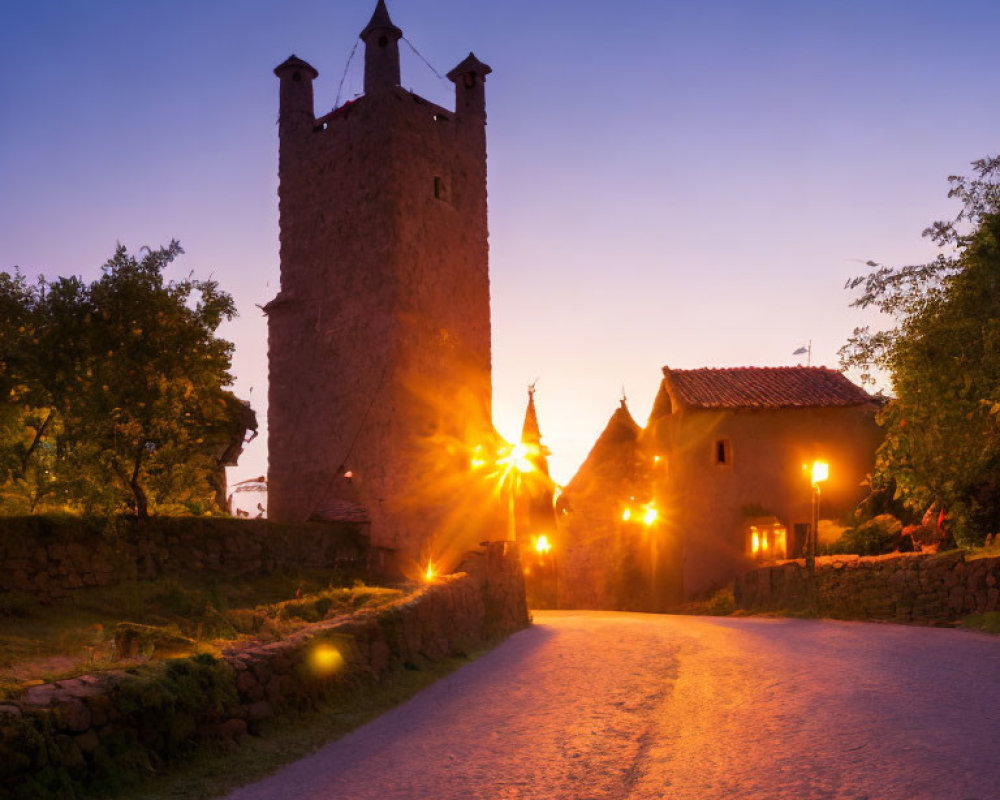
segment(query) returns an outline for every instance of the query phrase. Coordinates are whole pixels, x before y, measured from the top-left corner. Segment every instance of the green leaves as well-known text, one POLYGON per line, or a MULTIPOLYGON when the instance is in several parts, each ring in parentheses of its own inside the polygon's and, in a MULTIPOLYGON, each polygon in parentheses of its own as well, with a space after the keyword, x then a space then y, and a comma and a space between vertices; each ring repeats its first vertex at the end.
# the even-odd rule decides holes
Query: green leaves
POLYGON ((54 468, 63 502, 76 509, 111 511, 128 506, 143 517, 149 510, 216 501, 221 453, 239 449, 247 429, 256 427, 254 415, 229 392, 232 344, 216 337, 218 325, 236 315, 233 299, 211 280, 166 281, 164 271, 183 250, 174 240, 166 248, 142 250, 138 258, 119 245, 97 280, 87 285, 76 276, 30 286, 19 273, 0 277, 0 336, 0 401, 9 407, 0 420, 0 484, 26 481, 26 471, 11 468, 31 427, 28 409, 46 409, 59 423, 54 468), (12 407, 22 408, 20 422, 10 423, 12 407))
POLYGON ((881 332, 859 327, 841 351, 842 366, 860 369, 865 380, 876 370, 889 372, 896 397, 880 415, 887 436, 878 456, 879 478, 896 482, 898 496, 919 512, 938 502, 953 516, 958 540, 974 541, 1000 529, 1000 495, 990 489, 1000 466, 1000 426, 993 412, 1000 400, 1000 157, 974 162, 974 178, 951 176, 949 196, 962 200, 963 206, 953 221, 935 223, 923 233, 947 251, 930 263, 891 268, 870 262, 871 272, 849 281, 846 288, 863 290, 851 305, 863 308, 873 307, 894 319, 895 325, 881 332))

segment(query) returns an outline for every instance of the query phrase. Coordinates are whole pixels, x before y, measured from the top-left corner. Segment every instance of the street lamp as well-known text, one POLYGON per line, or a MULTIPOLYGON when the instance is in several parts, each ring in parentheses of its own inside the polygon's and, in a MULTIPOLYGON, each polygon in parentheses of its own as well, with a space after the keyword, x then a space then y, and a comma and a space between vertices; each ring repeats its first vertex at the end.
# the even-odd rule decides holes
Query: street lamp
POLYGON ((547 536, 543 534, 538 537, 535 543, 535 549, 539 558, 539 567, 546 556, 551 555, 552 563, 553 585, 554 598, 553 599, 553 606, 559 608, 558 597, 558 570, 555 552, 552 545, 547 536))
POLYGON ((820 484, 829 478, 829 465, 826 461, 815 460, 812 465, 811 472, 812 500, 812 523, 807 554, 807 566, 811 576, 815 577, 815 563, 818 535, 819 510, 820 502, 820 484))

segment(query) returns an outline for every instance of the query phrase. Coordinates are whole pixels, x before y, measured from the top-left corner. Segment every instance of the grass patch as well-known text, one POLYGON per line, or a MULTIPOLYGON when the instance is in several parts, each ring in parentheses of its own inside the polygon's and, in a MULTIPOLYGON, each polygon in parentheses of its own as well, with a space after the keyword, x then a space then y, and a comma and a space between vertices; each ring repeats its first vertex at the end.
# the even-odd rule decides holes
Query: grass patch
MULTIPOLYGON (((0 700, 15 694, 33 682, 47 682, 122 666, 112 659, 116 627, 123 622, 148 631, 134 654, 142 660, 159 659, 158 640, 192 641, 189 653, 212 652, 244 638, 272 642, 310 623, 369 608, 378 608, 402 596, 401 590, 357 585, 350 587, 330 586, 329 572, 239 578, 205 577, 199 574, 152 581, 131 581, 111 587, 84 588, 48 606, 25 596, 8 599, 9 613, 0 613, 0 700)), ((174 657, 188 654, 175 648, 164 654, 174 657)))
POLYGON ((382 684, 368 684, 363 690, 349 687, 311 711, 273 720, 263 727, 260 736, 247 736, 237 750, 228 753, 204 747, 185 757, 181 764, 132 786, 116 796, 122 800, 206 800, 220 796, 240 786, 262 779, 285 765, 311 754, 327 743, 336 740, 408 699, 421 690, 491 649, 492 644, 461 658, 456 657, 434 663, 421 670, 402 669, 394 673, 382 684))
POLYGON ((964 549, 965 560, 970 561, 985 558, 993 558, 1000 557, 1000 536, 995 540, 991 540, 989 544, 964 549))
POLYGON ((707 616, 728 616, 736 612, 736 606, 732 588, 724 588, 717 591, 706 599, 688 602, 677 608, 674 613, 707 616))
POLYGON ((996 635, 1000 635, 1000 612, 995 611, 969 615, 962 620, 960 624, 963 628, 969 629, 996 635))

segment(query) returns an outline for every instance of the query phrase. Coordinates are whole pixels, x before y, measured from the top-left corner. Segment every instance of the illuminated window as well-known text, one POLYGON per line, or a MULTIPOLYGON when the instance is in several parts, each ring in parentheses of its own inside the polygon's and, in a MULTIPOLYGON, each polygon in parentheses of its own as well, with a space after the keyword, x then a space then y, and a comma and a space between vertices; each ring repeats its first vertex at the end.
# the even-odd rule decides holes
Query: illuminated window
POLYGON ((777 521, 769 524, 750 525, 747 540, 747 554, 759 561, 781 560, 787 558, 787 529, 777 521))
POLYGON ((720 439, 715 442, 714 451, 714 460, 716 465, 730 465, 732 457, 730 439, 720 439))

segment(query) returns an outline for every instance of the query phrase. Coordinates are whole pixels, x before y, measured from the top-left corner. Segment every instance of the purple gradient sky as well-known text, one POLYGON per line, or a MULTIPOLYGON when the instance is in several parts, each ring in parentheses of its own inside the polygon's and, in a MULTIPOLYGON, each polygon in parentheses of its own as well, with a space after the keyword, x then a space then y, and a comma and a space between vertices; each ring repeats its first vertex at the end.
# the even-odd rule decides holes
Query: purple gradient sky
MULTIPOLYGON (((527 383, 537 378, 539 415, 557 480, 568 481, 611 414, 625 385, 636 420, 645 422, 663 366, 792 365, 794 348, 812 339, 814 363, 836 365, 836 351, 860 319, 841 286, 869 258, 895 263, 933 255, 920 233, 927 222, 950 213, 945 177, 999 148, 1000 2, 981 0, 919 2, 771 0, 496 2, 389 0, 394 22, 443 75, 472 49, 495 69, 487 84, 495 416, 499 431, 511 438, 519 432, 527 383)), ((347 57, 374 6, 374 0, 67 2, 35 2, 5 5, 0 38, 0 269, 94 277, 119 240, 132 248, 180 239, 187 252, 174 273, 214 274, 236 298, 242 316, 222 331, 236 343, 236 387, 266 423, 266 326, 258 310, 277 290, 277 82, 270 70, 292 52, 318 67, 317 113, 331 109, 347 57)), ((403 44, 403 85, 450 107, 452 86, 437 79, 403 44)), ((230 479, 266 471, 265 429, 230 479)), ((356 57, 343 86, 346 100, 361 90, 361 59, 356 57)))

